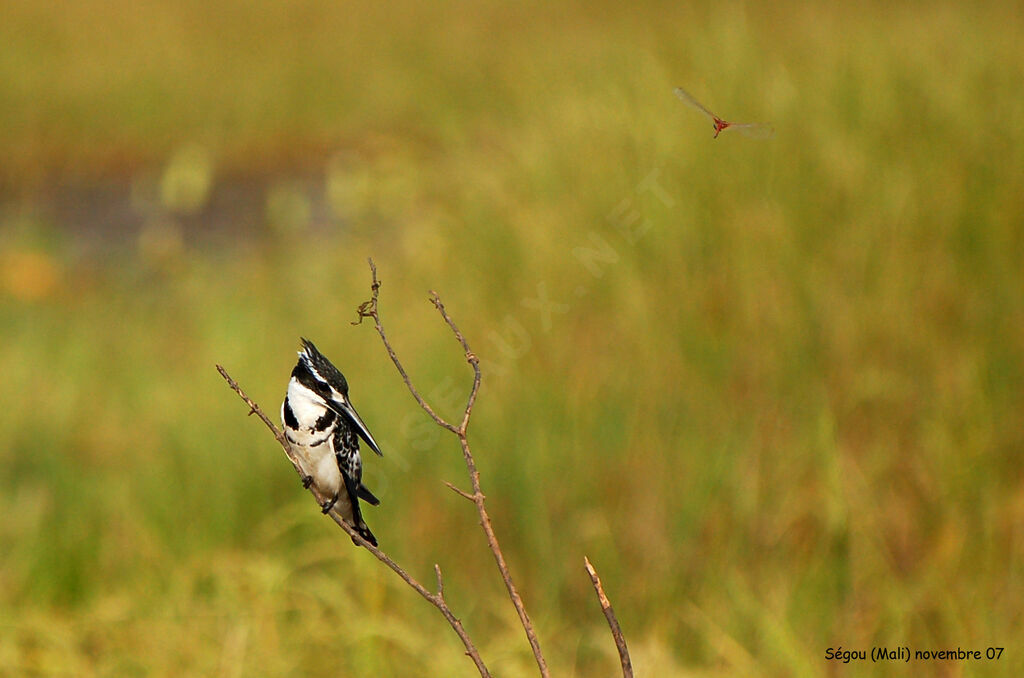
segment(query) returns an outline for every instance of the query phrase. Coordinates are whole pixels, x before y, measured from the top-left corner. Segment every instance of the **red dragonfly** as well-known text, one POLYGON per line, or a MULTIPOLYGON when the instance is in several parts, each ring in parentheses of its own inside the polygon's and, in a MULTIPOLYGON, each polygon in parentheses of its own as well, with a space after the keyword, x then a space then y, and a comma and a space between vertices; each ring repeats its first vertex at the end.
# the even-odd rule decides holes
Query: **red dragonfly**
POLYGON ((727 129, 733 129, 749 137, 764 139, 772 137, 774 133, 772 126, 755 123, 735 123, 726 121, 715 115, 682 88, 676 88, 674 91, 677 97, 690 106, 703 114, 711 120, 715 129, 714 138, 718 137, 721 132, 727 129))

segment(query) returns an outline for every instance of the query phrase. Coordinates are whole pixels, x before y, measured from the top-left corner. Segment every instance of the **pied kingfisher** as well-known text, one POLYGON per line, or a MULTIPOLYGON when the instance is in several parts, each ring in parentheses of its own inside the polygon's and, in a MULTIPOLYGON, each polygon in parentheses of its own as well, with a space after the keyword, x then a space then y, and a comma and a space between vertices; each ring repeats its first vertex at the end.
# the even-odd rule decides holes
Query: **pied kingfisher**
POLYGON ((321 506, 323 513, 335 512, 354 528, 366 540, 376 546, 376 539, 362 518, 358 500, 362 499, 371 505, 378 506, 379 500, 361 483, 362 467, 358 438, 362 438, 379 456, 383 454, 349 400, 347 380, 340 372, 308 339, 302 338, 303 350, 298 353, 298 362, 291 374, 286 396, 282 405, 282 418, 285 436, 298 459, 304 476, 303 483, 307 489, 313 484, 326 499, 321 506))

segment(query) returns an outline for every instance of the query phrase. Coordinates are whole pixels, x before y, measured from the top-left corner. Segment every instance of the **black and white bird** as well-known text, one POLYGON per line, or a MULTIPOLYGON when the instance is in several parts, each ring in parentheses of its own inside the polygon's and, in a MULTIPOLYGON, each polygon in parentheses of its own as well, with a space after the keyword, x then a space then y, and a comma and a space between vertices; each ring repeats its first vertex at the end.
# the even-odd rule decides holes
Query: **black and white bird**
POLYGON ((321 506, 323 513, 335 512, 354 528, 366 540, 376 546, 377 541, 360 514, 359 498, 376 507, 380 502, 362 483, 362 462, 359 449, 360 437, 378 454, 382 456, 379 447, 349 400, 347 381, 340 371, 308 340, 303 338, 303 350, 298 353, 298 362, 291 374, 286 396, 282 405, 282 418, 285 436, 298 459, 304 475, 303 483, 307 489, 313 484, 327 500, 321 506))

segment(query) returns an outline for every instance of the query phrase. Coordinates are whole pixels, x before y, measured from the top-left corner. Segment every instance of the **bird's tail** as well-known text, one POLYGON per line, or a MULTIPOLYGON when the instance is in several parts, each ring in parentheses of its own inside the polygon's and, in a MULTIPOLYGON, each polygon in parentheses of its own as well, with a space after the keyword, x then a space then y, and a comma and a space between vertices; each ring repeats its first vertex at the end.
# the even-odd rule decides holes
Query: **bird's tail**
MULTIPOLYGON (((374 536, 364 521, 361 514, 359 503, 359 496, 364 496, 363 493, 373 500, 374 505, 380 502, 363 486, 348 475, 343 473, 343 477, 350 501, 350 505, 352 513, 351 520, 348 521, 360 535, 364 539, 376 547, 377 542, 374 536)), ((353 543, 359 544, 353 538, 353 543)))
MULTIPOLYGON (((354 526, 356 530, 362 538, 371 544, 375 547, 378 545, 376 538, 364 522, 360 521, 358 525, 354 526)), ((354 538, 352 540, 354 544, 359 545, 354 538)))

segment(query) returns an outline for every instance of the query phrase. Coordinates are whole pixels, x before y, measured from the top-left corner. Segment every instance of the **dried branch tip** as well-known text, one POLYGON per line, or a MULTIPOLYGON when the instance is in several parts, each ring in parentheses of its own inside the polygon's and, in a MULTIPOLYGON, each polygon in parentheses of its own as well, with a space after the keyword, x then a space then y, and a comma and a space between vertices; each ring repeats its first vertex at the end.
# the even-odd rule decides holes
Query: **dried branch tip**
POLYGON ((435 563, 434 567, 436 576, 437 588, 437 596, 443 599, 443 581, 441 571, 439 565, 435 563))
POLYGON ((585 567, 589 575, 610 629, 619 655, 624 678, 632 678, 633 673, 627 645, 620 626, 610 603, 604 591, 599 577, 595 569, 587 557, 585 555, 585 567))

